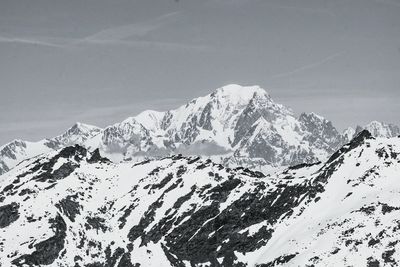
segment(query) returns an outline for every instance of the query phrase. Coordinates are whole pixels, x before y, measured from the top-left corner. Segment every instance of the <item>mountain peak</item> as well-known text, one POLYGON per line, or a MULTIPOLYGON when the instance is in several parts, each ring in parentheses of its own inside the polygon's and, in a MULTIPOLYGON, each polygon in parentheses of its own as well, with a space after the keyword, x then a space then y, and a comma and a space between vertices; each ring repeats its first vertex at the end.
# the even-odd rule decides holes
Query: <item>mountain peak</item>
POLYGON ((46 145, 52 148, 59 148, 63 146, 68 146, 76 144, 83 144, 87 140, 92 137, 93 137, 101 132, 101 128, 91 125, 77 122, 62 134, 46 141, 46 145))
POLYGON ((22 145, 26 142, 20 139, 15 139, 10 142, 4 145, 0 146, 0 150, 4 149, 4 148, 12 146, 17 146, 22 145))
POLYGON ((150 130, 157 131, 161 129, 162 120, 165 116, 165 112, 161 112, 152 110, 145 110, 134 117, 136 121, 140 123, 146 128, 150 130))
POLYGON ((243 100, 247 101, 251 99, 255 94, 269 97, 268 93, 262 88, 261 87, 257 85, 249 86, 244 86, 236 84, 229 84, 215 90, 214 94, 212 95, 227 96, 233 100, 243 100))
POLYGON ((79 122, 77 122, 72 126, 64 133, 55 138, 62 139, 67 139, 72 137, 85 136, 91 137, 97 134, 101 131, 101 128, 92 125, 86 124, 79 122))
POLYGON ((383 137, 387 138, 394 137, 400 134, 400 128, 397 126, 392 124, 388 124, 374 120, 369 123, 363 127, 359 126, 357 126, 356 133, 357 133, 364 129, 368 130, 374 137, 383 137))
POLYGON ((86 133, 84 132, 99 131, 102 129, 96 126, 91 125, 79 122, 77 122, 68 130, 76 130, 86 133))
POLYGON ((299 120, 305 119, 312 120, 325 121, 326 119, 320 115, 317 114, 313 112, 308 113, 304 112, 302 112, 299 118, 301 119, 299 120))
POLYGON ((138 119, 137 121, 136 117, 129 117, 127 118, 120 123, 116 123, 115 125, 107 127, 108 128, 118 125, 123 124, 128 124, 132 125, 139 124, 138 119))

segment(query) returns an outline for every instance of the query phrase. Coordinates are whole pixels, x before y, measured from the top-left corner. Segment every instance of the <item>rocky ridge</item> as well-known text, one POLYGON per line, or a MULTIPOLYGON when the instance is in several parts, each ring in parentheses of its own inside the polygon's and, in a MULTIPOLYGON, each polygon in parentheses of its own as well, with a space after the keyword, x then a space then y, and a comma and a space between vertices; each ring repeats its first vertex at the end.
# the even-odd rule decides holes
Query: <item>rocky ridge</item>
POLYGON ((198 157, 169 156, 159 160, 148 160, 137 163, 128 162, 114 163, 102 156, 98 150, 91 152, 79 145, 64 148, 25 161, 1 177, 3 181, 0 186, 0 259, 4 266, 188 266, 298 266, 315 265, 332 266, 340 264, 371 266, 390 266, 400 260, 398 250, 400 201, 397 188, 400 165, 400 138, 375 138, 367 131, 363 131, 338 150, 325 162, 293 166, 276 175, 267 175, 241 167, 232 169, 198 157))

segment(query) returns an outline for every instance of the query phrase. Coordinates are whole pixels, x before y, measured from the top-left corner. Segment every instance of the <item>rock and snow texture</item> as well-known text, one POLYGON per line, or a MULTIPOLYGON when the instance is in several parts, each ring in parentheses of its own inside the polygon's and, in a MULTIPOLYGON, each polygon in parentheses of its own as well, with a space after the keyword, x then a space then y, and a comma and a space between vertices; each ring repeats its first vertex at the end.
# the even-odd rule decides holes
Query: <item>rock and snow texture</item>
POLYGON ((376 121, 373 121, 363 127, 362 126, 358 126, 354 129, 350 127, 343 132, 343 135, 346 141, 347 141, 351 140, 354 136, 363 130, 367 130, 375 137, 384 137, 388 138, 395 137, 400 135, 400 127, 396 125, 392 124, 388 124, 376 121))
POLYGON ((36 146, 23 144, 15 146, 14 150, 19 150, 11 153, 7 147, 0 157, 0 172, 5 172, 23 159, 73 144, 79 144, 93 150, 99 147, 101 154, 116 162, 154 158, 180 153, 186 155, 200 155, 210 157, 228 166, 247 166, 251 167, 291 165, 306 162, 314 162, 325 159, 343 143, 344 138, 332 125, 329 121, 313 113, 307 114, 302 114, 298 117, 288 108, 273 101, 265 90, 257 86, 228 85, 218 89, 206 96, 197 98, 176 109, 165 112, 145 111, 138 115, 103 129, 79 123, 70 129, 66 133, 55 138, 38 142, 36 146))
POLYGON ((376 121, 372 121, 372 122, 363 127, 358 126, 356 130, 356 134, 364 129, 369 131, 373 136, 378 137, 387 137, 385 138, 395 137, 400 135, 400 128, 397 126, 392 124, 388 124, 376 121))
POLYGON ((275 166, 288 165, 306 162, 314 162, 326 158, 339 147, 343 139, 329 121, 315 114, 303 114, 297 119, 291 110, 279 104, 275 103, 265 90, 257 86, 251 86, 227 85, 206 96, 197 98, 178 108, 163 113, 159 112, 147 111, 122 123, 106 128, 98 145, 91 143, 92 148, 100 147, 102 154, 112 159, 116 158, 127 160, 140 156, 148 156, 181 153, 185 155, 198 155, 213 156, 220 155, 221 161, 228 166, 239 163, 246 166, 259 165, 271 165, 275 166), (133 135, 120 135, 119 129, 132 127, 133 135))
MULTIPOLYGON (((323 182, 323 191, 314 198, 314 202, 306 207, 300 216, 293 216, 275 228, 275 234, 263 249, 250 255, 259 259, 259 262, 275 262, 275 266, 281 260, 287 261, 284 266, 396 266, 400 260, 399 245, 400 231, 400 202, 398 181, 400 172, 400 138, 374 138, 368 131, 363 131, 350 143, 333 155, 320 171, 314 175, 315 179, 323 182)), ((300 205, 297 210, 302 210, 300 205)))
POLYGON ((101 129, 97 127, 81 123, 76 123, 64 133, 51 139, 46 139, 36 142, 32 142, 19 140, 15 140, 7 144, 0 147, 0 175, 8 171, 22 161, 26 159, 64 147, 76 144, 80 144, 83 145, 84 143, 100 133, 101 129))
MULTIPOLYGON (((230 167, 243 166, 264 170, 303 163, 311 163, 325 160, 339 147, 350 140, 364 128, 359 127, 355 130, 350 128, 342 134, 338 132, 331 122, 314 113, 296 115, 288 108, 275 102, 266 91, 258 86, 243 86, 232 84, 217 89, 209 95, 197 98, 176 109, 164 112, 145 111, 138 115, 102 129, 96 127, 78 123, 61 136, 36 142, 15 141, 0 148, 0 173, 4 173, 25 159, 70 145, 79 144, 92 150, 99 148, 101 154, 114 162, 127 161, 138 161, 149 158, 153 159, 175 154, 204 156, 230 167)), ((400 134, 399 127, 377 122, 373 122, 364 127, 375 136, 384 137, 393 137, 400 134)))
POLYGON ((53 149, 45 145, 45 141, 35 142, 31 142, 20 140, 15 140, 0 147, 0 174, 7 172, 19 163, 24 160, 35 156, 39 154, 49 152, 53 150, 53 149))
POLYGON ((374 138, 368 131, 363 131, 323 163, 298 165, 272 176, 242 168, 231 169, 197 157, 173 156, 151 161, 113 163, 101 156, 98 150, 91 152, 80 146, 69 147, 30 159, 1 176, 0 195, 0 260, 3 266, 239 266, 391 266, 400 261, 400 199, 399 195, 400 151, 400 138, 374 138))

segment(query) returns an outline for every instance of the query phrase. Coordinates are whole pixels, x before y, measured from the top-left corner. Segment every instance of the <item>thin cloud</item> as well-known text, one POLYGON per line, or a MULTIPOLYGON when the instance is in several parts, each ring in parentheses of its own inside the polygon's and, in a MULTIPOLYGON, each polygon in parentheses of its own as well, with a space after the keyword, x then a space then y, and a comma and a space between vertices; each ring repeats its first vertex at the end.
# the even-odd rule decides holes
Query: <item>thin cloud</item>
POLYGON ((343 52, 340 52, 333 54, 319 61, 304 65, 293 70, 286 72, 281 73, 267 77, 270 79, 281 78, 289 76, 318 67, 326 63, 335 59, 343 54, 343 52))
POLYGON ((119 26, 106 29, 102 30, 98 32, 85 37, 77 41, 75 44, 84 43, 109 42, 114 42, 124 40, 131 37, 139 37, 144 36, 151 32, 160 28, 168 23, 173 18, 180 13, 178 12, 173 12, 171 13, 165 14, 154 19, 149 21, 119 26))
POLYGON ((114 27, 103 30, 80 39, 75 40, 71 45, 79 46, 80 45, 114 45, 161 49, 176 50, 193 50, 204 51, 210 48, 208 47, 209 46, 174 42, 154 41, 131 39, 133 37, 142 37, 154 31, 163 27, 172 21, 180 12, 172 12, 158 17, 150 21, 131 24, 114 27))
POLYGON ((157 41, 135 40, 89 40, 78 44, 81 45, 104 45, 102 46, 111 45, 115 45, 128 47, 149 48, 157 49, 174 50, 190 50, 207 51, 210 47, 205 45, 201 45, 182 43, 167 42, 157 41))
POLYGON ((164 26, 172 21, 180 12, 172 12, 158 17, 149 21, 109 28, 87 36, 82 38, 72 38, 50 37, 43 36, 35 37, 8 37, 0 36, 0 43, 17 43, 66 49, 71 49, 83 46, 111 46, 113 45, 129 47, 148 48, 166 50, 193 50, 204 51, 209 49, 209 46, 174 42, 153 41, 133 39, 136 37, 142 37, 164 26))
POLYGON ((43 46, 57 48, 63 48, 66 46, 58 44, 41 40, 33 38, 24 38, 8 37, 0 36, 0 43, 17 43, 30 45, 43 46))
POLYGON ((126 40, 89 39, 84 41, 78 38, 68 38, 46 37, 40 36, 42 37, 29 38, 25 37, 21 38, 0 36, 0 43, 15 43, 28 45, 49 47, 53 48, 66 49, 71 49, 76 48, 80 46, 112 46, 112 45, 129 47, 146 48, 158 49, 173 50, 192 50, 205 51, 209 49, 209 46, 192 44, 157 41, 135 40, 126 40))

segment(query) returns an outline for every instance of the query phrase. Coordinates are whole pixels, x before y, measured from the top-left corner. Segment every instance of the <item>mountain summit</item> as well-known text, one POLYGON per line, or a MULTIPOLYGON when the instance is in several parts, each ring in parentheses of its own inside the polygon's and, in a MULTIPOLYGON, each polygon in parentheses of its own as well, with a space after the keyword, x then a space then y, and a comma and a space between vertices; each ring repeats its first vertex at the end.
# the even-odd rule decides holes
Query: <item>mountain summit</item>
POLYGON ((121 123, 105 128, 102 134, 103 138, 98 138, 99 143, 90 143, 92 148, 99 147, 103 155, 118 161, 141 157, 151 157, 158 154, 162 155, 180 153, 187 155, 205 155, 227 165, 237 165, 258 166, 265 165, 276 166, 315 162, 328 157, 342 142, 342 136, 336 130, 329 121, 315 114, 302 114, 298 119, 289 108, 275 102, 266 91, 258 86, 243 86, 231 84, 217 89, 209 95, 191 100, 185 105, 173 110, 162 112, 146 111, 121 123), (124 135, 121 131, 132 131, 130 134, 124 135), (325 134, 320 136, 320 130, 325 134))
MULTIPOLYGON (((37 142, 14 141, 0 148, 0 173, 4 173, 15 166, 19 162, 27 158, 70 145, 78 144, 93 150, 98 148, 101 154, 116 162, 156 158, 175 154, 207 156, 226 166, 245 166, 261 169, 322 161, 328 158, 335 150, 348 141, 364 128, 349 129, 343 134, 339 133, 330 121, 314 113, 303 113, 297 117, 291 109, 275 102, 265 90, 258 86, 245 86, 230 84, 217 89, 205 96, 196 98, 175 109, 163 112, 147 110, 138 115, 102 129, 94 126, 78 123, 59 136, 37 142)), ((399 133, 399 127, 374 122, 364 127, 377 136, 394 136, 399 133)))

